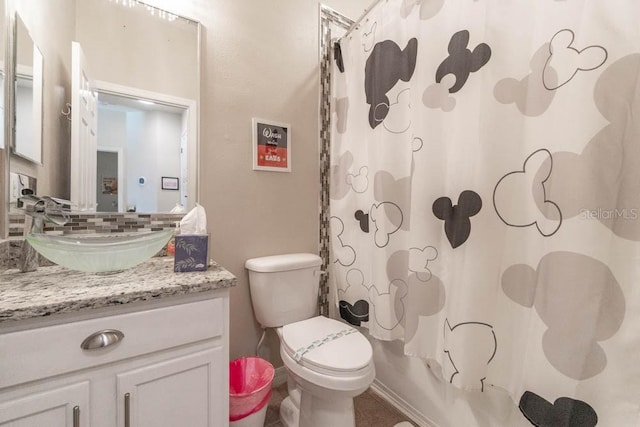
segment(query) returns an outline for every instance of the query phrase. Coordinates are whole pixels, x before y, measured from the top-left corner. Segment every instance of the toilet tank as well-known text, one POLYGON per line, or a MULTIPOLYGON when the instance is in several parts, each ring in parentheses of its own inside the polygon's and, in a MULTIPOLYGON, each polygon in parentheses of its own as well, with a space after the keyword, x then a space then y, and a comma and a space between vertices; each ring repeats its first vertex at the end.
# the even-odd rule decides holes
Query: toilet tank
POLYGON ((321 259, 318 255, 306 253, 297 253, 254 258, 246 261, 245 266, 249 272, 249 281, 251 298, 256 319, 264 327, 276 327, 313 317, 317 315, 318 305, 318 295, 321 259))

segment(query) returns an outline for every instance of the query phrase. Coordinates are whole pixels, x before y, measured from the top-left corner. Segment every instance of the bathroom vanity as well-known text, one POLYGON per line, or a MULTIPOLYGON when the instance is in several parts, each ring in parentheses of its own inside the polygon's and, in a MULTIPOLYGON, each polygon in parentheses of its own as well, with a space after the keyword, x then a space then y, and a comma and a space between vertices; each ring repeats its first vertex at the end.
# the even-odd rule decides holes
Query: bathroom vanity
POLYGON ((206 272, 173 273, 173 259, 154 258, 135 268, 109 275, 96 275, 71 271, 57 266, 39 268, 36 272, 22 274, 13 269, 0 273, 0 426, 26 425, 55 427, 212 426, 225 426, 228 422, 228 357, 229 287, 235 286, 235 276, 214 263, 206 272))

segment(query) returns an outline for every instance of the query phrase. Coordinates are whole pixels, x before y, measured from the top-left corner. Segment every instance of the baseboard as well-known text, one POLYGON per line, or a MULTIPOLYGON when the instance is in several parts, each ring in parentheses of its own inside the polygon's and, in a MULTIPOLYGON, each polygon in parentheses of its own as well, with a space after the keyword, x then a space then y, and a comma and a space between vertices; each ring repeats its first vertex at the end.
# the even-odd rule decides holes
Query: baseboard
POLYGON ((379 396, 390 404, 412 421, 415 424, 420 427, 436 427, 438 426, 415 408, 382 383, 375 379, 370 388, 371 391, 379 396))
POLYGON ((275 373, 272 385, 272 387, 276 387, 281 385, 287 382, 287 372, 285 366, 281 366, 275 369, 275 373))

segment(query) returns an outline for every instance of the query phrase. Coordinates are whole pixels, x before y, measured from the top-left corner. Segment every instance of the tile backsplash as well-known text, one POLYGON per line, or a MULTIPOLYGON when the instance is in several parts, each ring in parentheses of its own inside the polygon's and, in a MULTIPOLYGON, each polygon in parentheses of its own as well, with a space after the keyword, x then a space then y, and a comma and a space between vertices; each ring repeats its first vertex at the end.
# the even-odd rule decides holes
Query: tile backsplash
MULTIPOLYGON (((70 215, 71 219, 64 227, 49 223, 45 223, 44 233, 49 234, 90 234, 127 233, 157 231, 169 228, 175 228, 177 222, 181 220, 184 214, 161 213, 74 213, 70 215)), ((25 234, 25 215, 11 213, 9 217, 9 240, 22 239, 25 234)))

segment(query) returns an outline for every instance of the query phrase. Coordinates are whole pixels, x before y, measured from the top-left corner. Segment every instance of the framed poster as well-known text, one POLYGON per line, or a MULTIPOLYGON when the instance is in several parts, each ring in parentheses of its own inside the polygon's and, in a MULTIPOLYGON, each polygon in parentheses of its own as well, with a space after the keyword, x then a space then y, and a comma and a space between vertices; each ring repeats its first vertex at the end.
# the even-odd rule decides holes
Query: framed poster
POLYGON ((253 118, 252 123, 253 147, 253 170, 259 170, 285 172, 291 172, 291 142, 290 138, 291 128, 289 124, 275 122, 268 120, 253 118))
POLYGON ((118 181, 116 177, 102 177, 102 194, 114 194, 112 195, 118 194, 118 181))
POLYGON ((161 185, 162 190, 179 190, 179 178, 175 177, 164 177, 163 175, 161 185))

